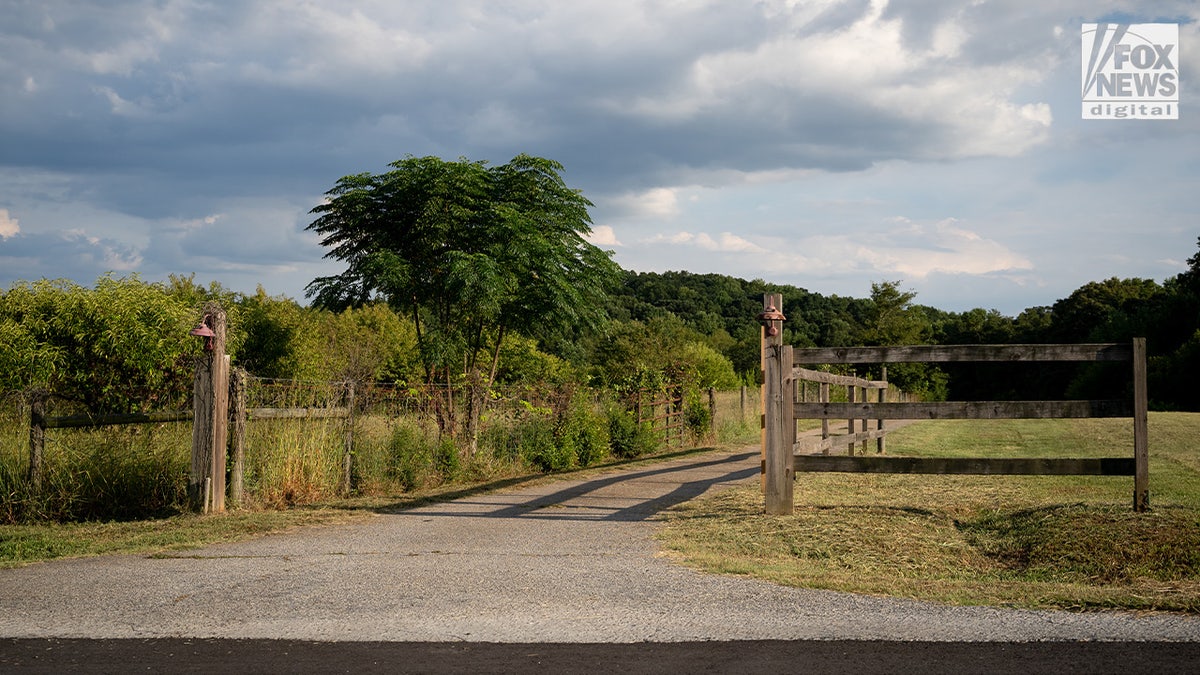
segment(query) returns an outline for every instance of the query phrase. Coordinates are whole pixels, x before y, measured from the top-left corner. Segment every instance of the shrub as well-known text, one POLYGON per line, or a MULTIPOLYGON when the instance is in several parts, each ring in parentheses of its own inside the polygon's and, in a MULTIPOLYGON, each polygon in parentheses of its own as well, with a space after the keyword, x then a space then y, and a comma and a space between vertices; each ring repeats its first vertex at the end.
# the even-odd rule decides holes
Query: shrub
POLYGON ((453 481, 459 477, 461 470, 460 456, 458 448, 453 438, 449 436, 443 436, 438 442, 435 449, 434 464, 439 478, 443 481, 453 481))
POLYGON ((638 423, 631 412, 613 406, 608 412, 608 420, 610 444, 610 449, 613 455, 622 458, 633 458, 654 452, 658 446, 657 439, 648 422, 638 423))
POLYGON ((565 453, 572 456, 576 465, 583 467, 588 466, 602 458, 608 451, 609 441, 605 418, 594 411, 586 396, 575 395, 560 424, 556 434, 559 445, 563 447, 565 453))
POLYGON ((422 487, 428 484, 434 471, 434 463, 433 454, 422 431, 415 425, 401 422, 395 426, 388 441, 387 477, 397 482, 402 489, 408 491, 422 487))
POLYGON ((575 458, 573 450, 556 441, 553 427, 549 420, 538 417, 530 417, 519 424, 521 457, 529 464, 543 471, 556 471, 572 468, 575 458))
POLYGON ((710 436, 712 429, 712 414, 706 401, 697 393, 690 393, 686 399, 684 411, 684 420, 687 431, 694 442, 698 442, 710 436))

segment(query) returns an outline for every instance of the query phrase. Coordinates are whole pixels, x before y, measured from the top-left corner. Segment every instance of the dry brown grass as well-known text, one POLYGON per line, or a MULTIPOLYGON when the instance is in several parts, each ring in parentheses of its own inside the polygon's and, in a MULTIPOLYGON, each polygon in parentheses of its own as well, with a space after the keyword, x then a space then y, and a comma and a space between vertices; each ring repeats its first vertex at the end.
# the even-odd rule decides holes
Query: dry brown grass
MULTIPOLYGON (((1151 484, 1153 511, 1133 514, 1131 477, 1049 477, 808 474, 797 478, 795 514, 787 517, 764 516, 757 484, 680 506, 667 520, 662 539, 680 560, 708 571, 750 575, 789 585, 933 600, 951 603, 1080 608, 1125 608, 1200 612, 1200 473, 1196 468, 1195 438, 1200 437, 1200 414, 1154 414, 1151 419, 1151 484)), ((896 432, 889 445, 893 454, 1008 456, 1118 456, 1128 451, 1127 419, 993 422, 981 429, 958 423, 921 423, 896 432)))

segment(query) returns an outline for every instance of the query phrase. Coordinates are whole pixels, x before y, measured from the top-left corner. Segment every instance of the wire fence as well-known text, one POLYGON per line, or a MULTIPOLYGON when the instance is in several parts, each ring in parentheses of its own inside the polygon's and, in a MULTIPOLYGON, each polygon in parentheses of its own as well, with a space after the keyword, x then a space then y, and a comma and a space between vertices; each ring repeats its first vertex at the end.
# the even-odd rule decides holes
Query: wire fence
MULTIPOLYGON (((349 416, 325 416, 310 412, 347 407, 350 382, 310 382, 249 377, 247 381, 242 506, 284 507, 336 498, 349 488, 360 494, 386 494, 414 490, 449 481, 477 481, 535 471, 589 465, 608 455, 626 456, 655 450, 662 438, 622 446, 621 433, 639 433, 636 419, 619 396, 578 386, 493 387, 487 391, 471 455, 463 454, 466 389, 395 384, 354 384, 349 416), (352 430, 350 482, 345 481, 346 430, 352 430), (307 415, 275 416, 266 411, 307 410, 307 415), (632 432, 621 425, 625 415, 634 420, 632 432)), ((0 523, 33 520, 127 519, 174 513, 186 503, 192 429, 185 414, 176 422, 146 419, 185 411, 148 410, 138 422, 115 424, 89 414, 79 403, 41 395, 41 478, 37 486, 31 485, 31 394, 11 392, 0 395, 0 523), (56 425, 71 418, 78 423, 69 427, 56 425)), ((735 437, 758 427, 758 389, 713 393, 709 419, 683 442, 698 444, 735 437)))

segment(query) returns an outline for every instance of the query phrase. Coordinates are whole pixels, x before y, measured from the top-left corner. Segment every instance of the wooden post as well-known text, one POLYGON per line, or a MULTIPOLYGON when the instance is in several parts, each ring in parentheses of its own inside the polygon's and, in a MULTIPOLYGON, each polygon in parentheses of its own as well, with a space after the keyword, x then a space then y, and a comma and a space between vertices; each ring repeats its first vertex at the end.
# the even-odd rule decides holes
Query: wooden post
MULTIPOLYGON (((798 400, 802 403, 807 402, 808 382, 801 377, 795 381, 795 386, 798 390, 799 396, 798 400)), ((799 435, 798 422, 794 417, 794 410, 791 428, 791 439, 794 448, 797 439, 799 435)))
MULTIPOLYGON (((823 382, 819 384, 819 403, 830 403, 830 384, 823 382)), ((829 438, 830 434, 828 417, 821 420, 821 426, 822 440, 825 441, 829 438)), ((829 455, 829 446, 823 442, 822 447, 822 454, 829 455)))
MULTIPOLYGON (((861 396, 861 400, 865 403, 869 402, 869 388, 864 384, 860 389, 861 396)), ((869 420, 866 418, 861 418, 861 428, 864 434, 869 431, 869 420)), ((867 454, 868 440, 864 439, 861 444, 861 454, 865 456, 867 454)))
MULTIPOLYGON (((785 406, 790 408, 792 404, 790 381, 791 362, 785 362, 785 353, 790 356, 790 350, 784 350, 781 320, 765 321, 774 331, 764 329, 762 342, 764 367, 763 397, 764 401, 764 428, 763 439, 765 458, 764 500, 766 513, 772 515, 787 515, 793 513, 793 490, 794 463, 786 425, 791 416, 785 413, 785 406)), ((765 294, 764 299, 764 310, 772 306, 782 313, 782 296, 778 294, 765 294)))
POLYGON ((228 408, 229 388, 229 356, 225 354, 226 314, 215 302, 204 305, 204 322, 214 333, 210 346, 197 361, 193 398, 194 412, 191 468, 189 480, 189 496, 193 509, 203 513, 224 512, 225 506, 226 474, 226 454, 229 412, 228 408))
POLYGON ((740 420, 744 423, 746 416, 747 393, 747 389, 745 385, 740 386, 740 420))
POLYGON ((44 473, 45 414, 46 391, 36 390, 29 394, 30 420, 29 428, 30 448, 30 461, 28 473, 28 480, 34 494, 39 494, 42 488, 44 473))
MULTIPOLYGON (((852 384, 847 386, 847 395, 848 403, 852 403, 856 402, 856 387, 852 384)), ((853 437, 856 432, 856 420, 853 418, 848 418, 848 433, 850 437, 853 437)), ((853 457, 855 450, 855 443, 852 439, 848 445, 848 454, 853 457)))
MULTIPOLYGON (((885 442, 885 421, 881 418, 877 420, 877 430, 879 434, 877 441, 877 454, 884 454, 886 449, 885 442)), ((888 386, 887 383, 887 369, 884 365, 882 368, 881 379, 885 384, 879 389, 878 400, 881 404, 887 401, 888 386)))
MULTIPOLYGON (((791 457, 793 456, 797 435, 797 426, 794 414, 795 392, 795 380, 793 374, 794 351, 792 345, 782 345, 782 375, 784 382, 784 390, 786 394, 782 408, 783 421, 786 438, 787 454, 789 459, 788 466, 792 467, 791 457)), ((791 498, 789 493, 789 503, 791 498)))
POLYGON ((1148 406, 1146 344, 1145 338, 1134 338, 1132 346, 1134 397, 1134 447, 1135 473, 1134 508, 1135 512, 1143 512, 1149 509, 1148 468, 1148 406))
POLYGON ((354 426, 355 382, 349 381, 346 386, 345 403, 347 411, 344 434, 343 470, 341 490, 343 495, 349 495, 352 487, 353 453, 353 430, 354 426))
POLYGON ((244 502, 244 485, 245 443, 247 419, 246 393, 248 374, 244 369, 236 368, 231 372, 231 416, 230 454, 232 458, 232 465, 230 473, 230 501, 235 506, 242 506, 244 502))

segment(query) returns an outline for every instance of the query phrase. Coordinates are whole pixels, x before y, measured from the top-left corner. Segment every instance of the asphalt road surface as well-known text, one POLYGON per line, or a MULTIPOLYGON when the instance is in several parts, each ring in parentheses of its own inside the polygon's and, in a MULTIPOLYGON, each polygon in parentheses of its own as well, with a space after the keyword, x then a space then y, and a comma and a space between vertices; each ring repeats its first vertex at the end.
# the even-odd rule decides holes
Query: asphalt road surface
POLYGON ((655 516, 669 506, 733 483, 758 479, 759 455, 756 449, 694 456, 575 481, 550 483, 376 516, 366 523, 312 528, 162 557, 118 556, 57 561, 0 572, 0 670, 128 672, 132 670, 283 672, 531 672, 761 672, 768 670, 819 672, 1098 672, 1200 672, 1200 618, 1170 614, 1080 613, 972 608, 790 588, 744 578, 703 574, 671 563, 654 544, 655 516))

